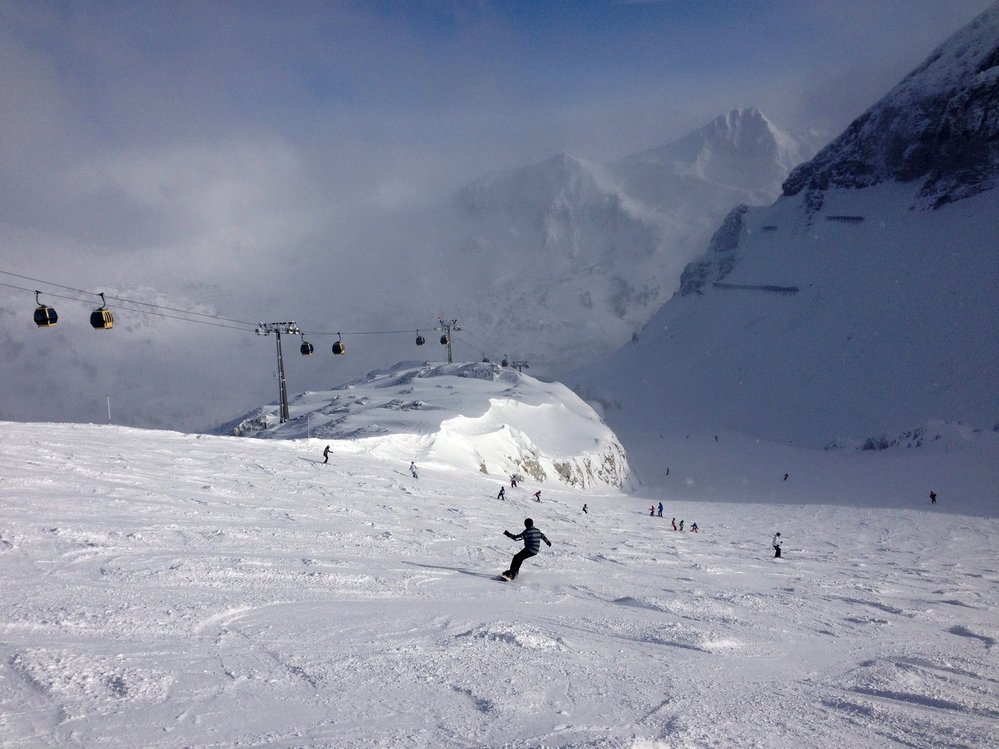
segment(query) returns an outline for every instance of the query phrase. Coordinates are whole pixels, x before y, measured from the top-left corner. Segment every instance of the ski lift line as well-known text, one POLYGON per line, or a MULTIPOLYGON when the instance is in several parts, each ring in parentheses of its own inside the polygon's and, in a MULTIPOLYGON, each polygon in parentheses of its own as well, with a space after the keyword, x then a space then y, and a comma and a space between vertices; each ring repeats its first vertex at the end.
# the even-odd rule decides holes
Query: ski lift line
POLYGON ((462 332, 467 336, 474 339, 484 347, 484 351, 488 353, 493 358, 504 358, 502 357, 497 357, 496 352, 496 347, 468 330, 469 329, 463 327, 462 332))
MULTIPOLYGON (((194 319, 136 308, 116 304, 116 309, 183 321, 246 332, 254 332, 249 329, 204 320, 194 319)), ((45 296, 86 304, 92 304, 91 300, 84 299, 51 292, 42 292, 45 296)), ((0 282, 0 286, 36 294, 36 290, 0 282)), ((224 320, 226 318, 216 318, 224 320)), ((116 297, 107 297, 112 299, 116 297)))
MULTIPOLYGON (((115 305, 118 310, 134 312, 178 320, 250 332, 255 332, 258 324, 199 313, 121 298, 105 294, 106 299, 125 303, 115 305), (208 320, 201 320, 155 312, 139 308, 124 306, 128 304, 135 304, 208 318, 208 320), (212 322, 210 320, 217 320, 249 326, 244 328, 212 322)), ((355 336, 362 335, 417 333, 420 329, 410 329, 371 331, 324 332, 302 331, 305 335, 315 337, 349 335, 355 336)), ((89 296, 101 296, 91 292, 3 271, 0 273, 38 282, 42 284, 54 286, 89 296)), ((45 291, 46 296, 85 304, 89 304, 91 300, 45 291)), ((0 286, 35 294, 36 289, 0 282, 0 286)), ((432 328, 425 325, 424 329, 432 328)))
MULTIPOLYGON (((304 331, 304 334, 315 337, 330 336, 341 336, 354 335, 352 336, 367 335, 396 334, 409 333, 418 333, 420 329, 408 329, 404 330, 370 331, 346 331, 330 332, 304 331)), ((429 329, 428 327, 422 329, 429 329)))
POLYGON ((470 332, 467 328, 463 328, 463 333, 467 336, 473 339, 479 343, 488 351, 493 352, 495 347, 480 337, 470 332))
MULTIPOLYGON (((254 325, 254 323, 226 318, 220 316, 197 312, 135 300, 123 298, 105 294, 106 298, 114 301, 141 305, 164 310, 233 323, 248 325, 254 325)), ((97 296, 98 294, 81 289, 1 270, 1 274, 23 279, 83 294, 97 296)))

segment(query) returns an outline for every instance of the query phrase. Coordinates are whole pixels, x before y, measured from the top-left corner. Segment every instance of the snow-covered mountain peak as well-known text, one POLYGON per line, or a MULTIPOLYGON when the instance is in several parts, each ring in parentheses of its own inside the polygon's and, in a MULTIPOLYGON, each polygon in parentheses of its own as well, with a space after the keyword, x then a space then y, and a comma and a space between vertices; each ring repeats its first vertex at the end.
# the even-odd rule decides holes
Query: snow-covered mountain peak
POLYGON ((807 139, 796 139, 775 126, 757 108, 738 108, 717 117, 705 126, 667 145, 628 156, 618 167, 625 170, 643 164, 656 166, 678 176, 693 176, 716 184, 760 193, 769 192, 770 197, 778 195, 781 184, 790 170, 814 152, 807 139))
POLYGON ((853 122, 844 133, 819 152, 813 160, 796 168, 783 185, 783 194, 790 196, 806 191, 806 202, 813 210, 822 206, 824 190, 837 187, 858 188, 890 181, 924 180, 916 204, 935 208, 989 189, 999 183, 999 2, 946 41, 880 101, 853 122))
POLYGON ((458 364, 403 362, 331 390, 299 394, 289 402, 290 420, 280 424, 278 405, 264 406, 218 429, 223 433, 264 438, 350 440, 372 454, 407 461, 475 470, 501 477, 522 473, 536 482, 579 487, 600 486, 624 487, 628 482, 629 470, 625 453, 615 435, 581 399, 560 383, 544 383, 528 375, 487 362, 458 364))
POLYGON ((491 341, 495 351, 529 360, 549 376, 577 364, 597 346, 624 344, 677 288, 683 267, 700 253, 717 224, 735 204, 762 205, 775 199, 791 167, 815 151, 779 130, 755 108, 735 109, 683 138, 662 147, 641 152, 612 163, 594 163, 563 153, 536 164, 483 177, 458 192, 454 201, 463 234, 457 261, 450 266, 458 287, 472 290, 468 298, 452 305, 481 340, 491 341))
POLYGON ((461 189, 455 196, 460 207, 471 214, 492 210, 499 207, 510 213, 529 212, 534 213, 557 201, 582 201, 595 199, 602 193, 595 178, 596 165, 565 153, 561 153, 537 164, 514 170, 488 174, 461 189))

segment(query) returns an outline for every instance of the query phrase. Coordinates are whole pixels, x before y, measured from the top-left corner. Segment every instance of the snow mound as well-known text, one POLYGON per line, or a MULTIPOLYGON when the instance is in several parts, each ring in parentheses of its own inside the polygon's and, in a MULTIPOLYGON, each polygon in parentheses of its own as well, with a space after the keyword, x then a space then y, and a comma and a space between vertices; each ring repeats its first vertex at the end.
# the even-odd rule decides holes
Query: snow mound
POLYGON ((507 476, 520 475, 542 484, 550 482, 581 488, 596 486, 625 487, 629 476, 626 454, 618 439, 591 408, 566 387, 558 383, 547 383, 489 362, 457 364, 402 362, 388 369, 372 371, 366 377, 331 390, 302 393, 289 402, 289 420, 281 424, 278 405, 266 405, 220 428, 220 433, 271 439, 302 439, 351 440, 368 453, 385 458, 477 470, 485 474, 507 476))

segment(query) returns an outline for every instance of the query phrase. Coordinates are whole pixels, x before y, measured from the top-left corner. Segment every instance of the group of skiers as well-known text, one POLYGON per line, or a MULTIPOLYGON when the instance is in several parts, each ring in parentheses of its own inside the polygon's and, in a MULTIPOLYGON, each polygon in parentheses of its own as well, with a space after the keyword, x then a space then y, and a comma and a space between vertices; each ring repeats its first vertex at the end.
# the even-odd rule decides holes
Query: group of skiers
MULTIPOLYGON (((506 486, 501 486, 496 498, 499 500, 506 500, 506 486)), ((539 489, 532 495, 536 502, 541 502, 541 490, 539 489)), ((516 478, 511 478, 511 488, 515 488, 517 484, 516 478)))
MULTIPOLYGON (((658 502, 658 508, 654 505, 650 506, 649 515, 654 517, 656 516, 663 517, 664 506, 662 502, 658 502)), ((672 530, 684 531, 685 519, 680 519, 678 527, 676 518, 674 516, 671 522, 672 530)), ((690 527, 690 531, 694 533, 700 532, 696 521, 690 527)))
MULTIPOLYGON (((523 540, 524 548, 513 556, 509 568, 500 575, 507 580, 514 580, 518 575, 522 564, 525 560, 538 554, 542 540, 548 547, 552 545, 548 538, 534 524, 533 518, 524 518, 525 530, 518 534, 513 534, 506 530, 503 531, 504 535, 513 540, 523 540)), ((781 558, 781 535, 779 531, 773 536, 772 545, 775 551, 775 558, 781 558)), ((654 505, 650 507, 650 516, 663 517, 664 508, 663 503, 659 501, 658 506, 654 505)), ((677 526, 677 519, 673 517, 671 523, 673 530, 683 531, 685 522, 682 518, 677 526)), ((409 465, 409 472, 414 479, 420 478, 414 460, 409 465)), ((502 500, 506 499, 506 486, 501 486, 496 499, 502 500)), ((328 463, 331 446, 327 445, 323 452, 324 464, 328 463)), ((538 490, 532 495, 537 502, 541 503, 541 490, 538 490)), ((512 476, 510 480, 511 488, 517 488, 517 476, 512 476)), ((691 524, 690 531, 694 533, 699 532, 697 522, 691 524)), ((588 515, 588 506, 585 502, 582 507, 582 512, 588 515)), ((931 491, 931 501, 935 502, 936 496, 931 491)))

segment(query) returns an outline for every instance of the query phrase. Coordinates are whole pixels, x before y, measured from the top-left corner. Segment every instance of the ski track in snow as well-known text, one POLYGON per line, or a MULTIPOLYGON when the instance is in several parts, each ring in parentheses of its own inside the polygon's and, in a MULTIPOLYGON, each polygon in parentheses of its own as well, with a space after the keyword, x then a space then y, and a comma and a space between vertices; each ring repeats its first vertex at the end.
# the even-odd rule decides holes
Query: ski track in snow
POLYGON ((699 535, 669 531, 669 518, 649 518, 650 499, 545 488, 543 504, 530 499, 535 487, 508 488, 506 503, 494 500, 500 478, 423 464, 419 481, 406 477, 407 455, 393 463, 335 443, 328 466, 300 460, 321 452, 324 443, 239 440, 105 427, 0 423, 3 481, 0 485, 0 743, 5 747, 632 747, 995 747, 999 717, 998 520, 947 514, 943 510, 670 502, 665 512, 701 525, 699 535), (503 528, 518 531, 529 514, 555 544, 528 561, 513 584, 494 579, 519 546, 501 536, 503 528), (777 526, 784 533, 786 559, 772 560, 768 540, 777 526))

